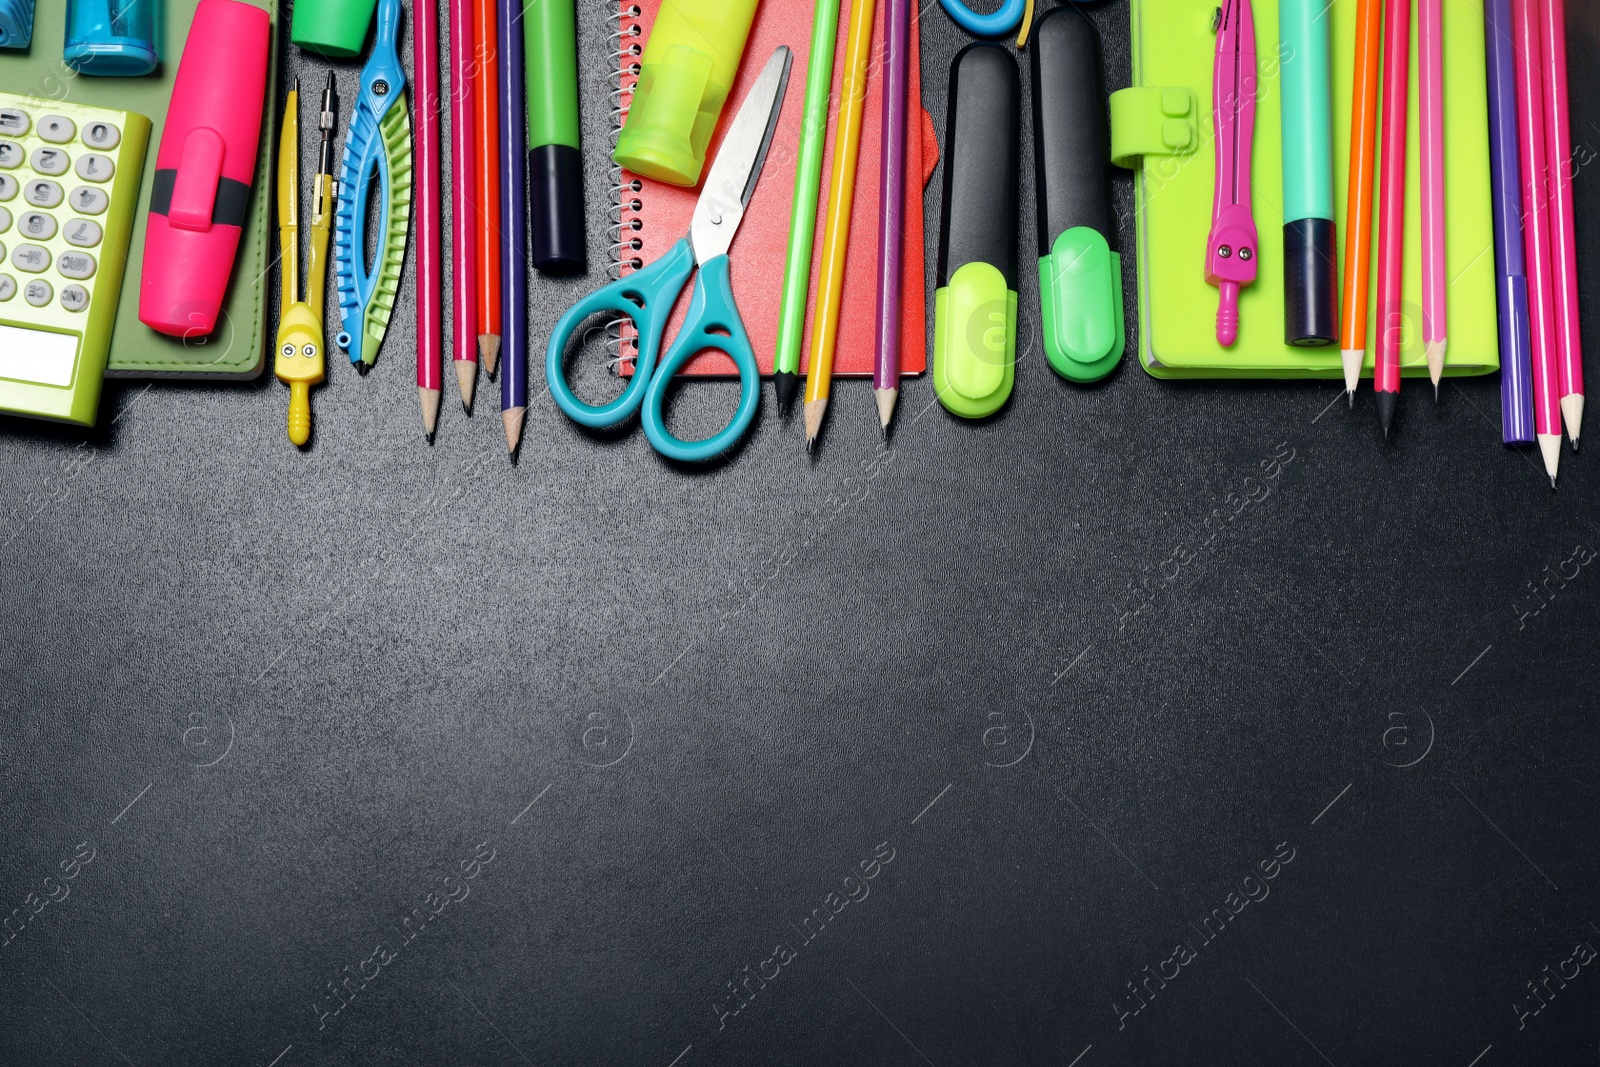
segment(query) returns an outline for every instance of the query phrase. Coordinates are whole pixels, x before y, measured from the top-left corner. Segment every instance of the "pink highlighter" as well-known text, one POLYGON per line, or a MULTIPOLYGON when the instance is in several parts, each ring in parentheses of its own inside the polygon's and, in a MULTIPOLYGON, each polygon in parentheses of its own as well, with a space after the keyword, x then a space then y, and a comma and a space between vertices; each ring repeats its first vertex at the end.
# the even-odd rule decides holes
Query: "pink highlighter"
POLYGON ((250 201, 250 189, 256 168, 268 67, 270 23, 267 11, 238 0, 201 0, 195 13, 176 78, 157 157, 143 256, 139 319, 157 332, 177 337, 203 336, 212 333, 228 284, 250 201))

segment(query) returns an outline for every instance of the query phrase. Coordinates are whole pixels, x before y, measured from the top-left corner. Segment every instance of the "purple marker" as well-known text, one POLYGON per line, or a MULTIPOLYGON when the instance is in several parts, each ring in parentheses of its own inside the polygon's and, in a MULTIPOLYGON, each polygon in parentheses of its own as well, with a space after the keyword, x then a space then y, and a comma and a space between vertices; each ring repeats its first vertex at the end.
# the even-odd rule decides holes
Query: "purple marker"
POLYGON ((1535 442, 1532 402, 1532 366, 1528 294, 1524 255, 1515 66, 1510 0, 1485 0, 1492 196, 1495 237, 1501 367, 1503 442, 1508 445, 1535 442))
POLYGON ((884 65, 879 244, 880 255, 877 294, 877 332, 873 384, 883 432, 886 436, 897 398, 900 378, 901 312, 907 126, 910 35, 910 0, 889 0, 886 16, 887 45, 884 65))

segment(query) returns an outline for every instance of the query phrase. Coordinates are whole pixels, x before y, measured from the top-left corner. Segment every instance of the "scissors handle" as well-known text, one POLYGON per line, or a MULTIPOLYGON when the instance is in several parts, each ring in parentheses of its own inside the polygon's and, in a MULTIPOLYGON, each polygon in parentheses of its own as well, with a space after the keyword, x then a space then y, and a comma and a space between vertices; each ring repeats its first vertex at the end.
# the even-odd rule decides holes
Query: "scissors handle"
POLYGON ((663 336, 674 305, 696 263, 687 237, 677 242, 663 257, 646 267, 626 275, 579 300, 558 322, 547 347, 546 377, 553 398, 564 413, 579 424, 592 428, 607 428, 625 421, 639 406, 650 383, 663 336), (607 404, 596 406, 585 403, 574 394, 564 375, 564 353, 578 327, 591 316, 611 311, 630 317, 638 333, 638 348, 632 379, 621 395, 607 404))
POLYGON ((760 398, 760 373, 752 346, 733 299, 728 255, 723 254, 700 265, 685 324, 649 381, 645 396, 641 420, 650 443, 660 454, 682 462, 698 462, 712 459, 733 447, 744 435, 753 420, 760 398), (689 442, 679 439, 666 428, 664 410, 666 394, 674 375, 695 355, 706 350, 721 351, 733 359, 739 373, 740 397, 734 417, 721 431, 704 440, 689 442))

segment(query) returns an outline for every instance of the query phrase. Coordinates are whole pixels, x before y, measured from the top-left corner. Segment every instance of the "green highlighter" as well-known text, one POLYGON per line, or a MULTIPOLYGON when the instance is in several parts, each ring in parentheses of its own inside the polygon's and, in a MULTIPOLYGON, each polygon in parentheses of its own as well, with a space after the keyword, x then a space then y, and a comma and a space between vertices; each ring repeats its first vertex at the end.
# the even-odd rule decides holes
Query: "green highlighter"
POLYGON ((997 412, 1009 398, 1014 383, 1017 304, 1017 235, 1019 171, 1020 79, 1016 64, 1004 47, 976 42, 959 52, 952 63, 946 131, 946 156, 935 306, 934 386, 939 400, 954 415, 979 419, 997 412))
POLYGON ((369 29, 373 22, 377 0, 297 0, 292 9, 291 39, 298 47, 327 56, 345 58, 357 56, 362 52, 369 29))
POLYGON ((1039 271, 1045 353, 1055 371, 1072 382, 1087 383, 1105 378, 1120 361, 1125 343, 1121 255, 1112 246, 1113 231, 1108 174, 1110 143, 1106 103, 1102 88, 1098 35, 1091 21, 1073 8, 1060 6, 1035 23, 1031 45, 1038 233, 1040 250, 1039 271))

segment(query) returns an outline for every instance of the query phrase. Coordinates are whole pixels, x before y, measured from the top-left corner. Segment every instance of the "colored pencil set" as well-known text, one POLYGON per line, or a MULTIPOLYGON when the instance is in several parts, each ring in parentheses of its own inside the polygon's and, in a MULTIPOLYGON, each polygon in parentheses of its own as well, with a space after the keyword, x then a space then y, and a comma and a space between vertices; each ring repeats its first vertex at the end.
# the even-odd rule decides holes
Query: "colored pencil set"
MULTIPOLYGON (((1491 174, 1502 374, 1503 440, 1507 445, 1537 443, 1552 487, 1556 483, 1563 427, 1576 450, 1584 406, 1574 224, 1564 0, 1485 0, 1491 174)), ((1436 399, 1446 357, 1448 272, 1445 255, 1445 174, 1442 0, 1361 0, 1358 8, 1341 342, 1347 387, 1353 397, 1365 355, 1373 172, 1378 180, 1377 257, 1377 331, 1374 382, 1382 424, 1387 435, 1400 388, 1400 352, 1406 322, 1401 296, 1410 46, 1413 6, 1416 10, 1422 196, 1422 340, 1436 399), (1373 151, 1381 130, 1381 158, 1373 151)))
POLYGON ((417 301, 418 307, 417 379, 425 432, 431 442, 436 431, 442 390, 443 336, 440 122, 446 107, 450 116, 450 261, 454 298, 451 354, 463 410, 472 411, 480 363, 491 380, 500 369, 502 417, 509 455, 517 456, 528 399, 528 269, 530 240, 533 265, 545 273, 582 272, 585 260, 578 130, 574 0, 447 0, 450 33, 449 98, 440 95, 437 12, 418 12, 413 55, 420 109, 417 138, 419 174, 417 301))

